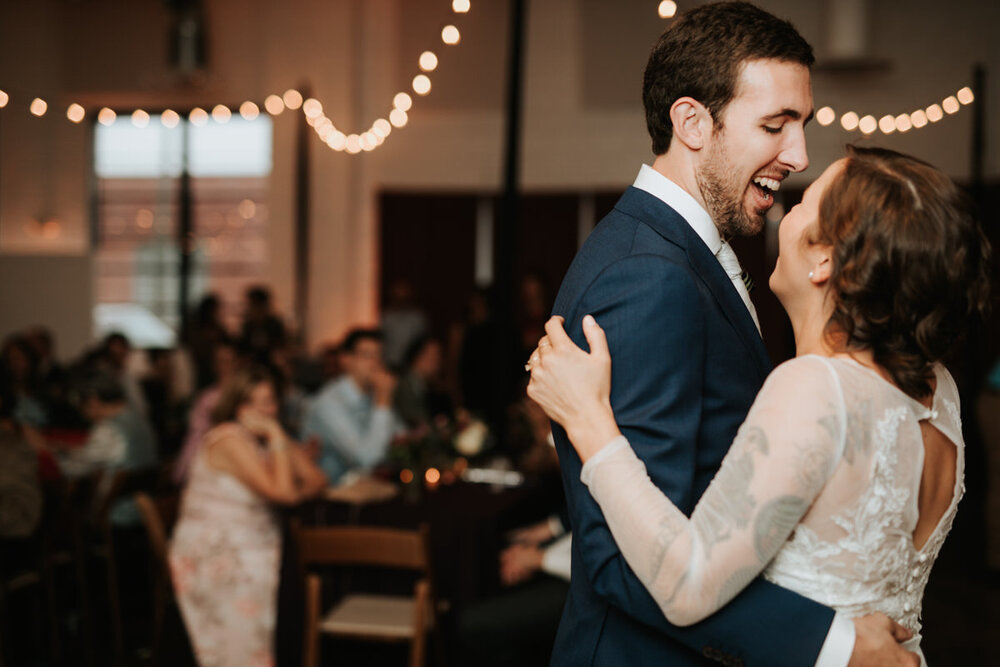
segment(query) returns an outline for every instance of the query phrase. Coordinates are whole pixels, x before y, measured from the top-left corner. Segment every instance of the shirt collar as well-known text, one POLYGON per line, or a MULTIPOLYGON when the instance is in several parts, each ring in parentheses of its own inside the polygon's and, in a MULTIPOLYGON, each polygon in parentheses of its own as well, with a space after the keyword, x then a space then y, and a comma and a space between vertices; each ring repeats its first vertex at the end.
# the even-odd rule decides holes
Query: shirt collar
POLYGON ((713 255, 717 254, 723 243, 717 227, 706 210, 685 190, 665 176, 643 163, 634 182, 633 186, 648 193, 662 201, 676 211, 689 225, 703 241, 713 255))

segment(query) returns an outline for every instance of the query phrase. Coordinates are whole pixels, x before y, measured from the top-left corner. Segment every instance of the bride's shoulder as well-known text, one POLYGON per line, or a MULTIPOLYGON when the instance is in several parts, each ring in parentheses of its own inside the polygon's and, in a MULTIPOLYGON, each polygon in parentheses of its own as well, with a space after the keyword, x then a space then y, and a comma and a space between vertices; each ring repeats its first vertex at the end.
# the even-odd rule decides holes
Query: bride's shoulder
POLYGON ((769 376, 768 380, 799 381, 810 381, 824 383, 835 380, 837 373, 832 358, 814 354, 807 354, 790 359, 778 365, 769 376))
POLYGON ((817 355, 802 355, 781 363, 771 373, 762 387, 761 394, 780 395, 788 402, 790 407, 798 401, 812 401, 818 396, 828 397, 834 394, 842 394, 842 388, 835 366, 830 358, 817 355))

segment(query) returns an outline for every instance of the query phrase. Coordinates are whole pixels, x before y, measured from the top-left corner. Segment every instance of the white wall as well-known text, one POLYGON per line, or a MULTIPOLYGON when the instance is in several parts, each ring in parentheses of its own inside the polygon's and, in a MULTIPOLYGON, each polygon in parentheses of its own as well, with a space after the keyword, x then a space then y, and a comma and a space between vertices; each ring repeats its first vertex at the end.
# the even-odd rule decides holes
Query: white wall
MULTIPOLYGON (((163 3, 99 0, 77 3, 40 0, 0 4, 0 87, 15 98, 0 114, 0 262, 7 280, 0 283, 0 335, 23 325, 13 314, 29 312, 54 327, 64 355, 89 336, 88 308, 74 306, 91 300, 88 209, 89 127, 68 124, 63 115, 68 102, 82 98, 92 109, 104 104, 147 106, 258 100, 307 80, 338 128, 357 132, 388 111, 393 93, 408 87, 420 49, 431 48, 441 57, 431 96, 417 100, 408 124, 373 153, 354 156, 333 152, 317 140, 311 144, 312 202, 310 344, 333 338, 352 324, 375 320, 377 301, 377 192, 383 188, 494 190, 501 180, 507 3, 500 0, 473 0, 470 14, 455 18, 448 0, 207 0, 211 77, 201 89, 178 89, 166 62, 168 19, 163 3), (75 272, 50 301, 36 302, 16 276, 45 276, 50 271, 75 272), (445 48, 437 38, 441 25, 453 21, 463 30, 462 44, 445 48), (50 99, 52 111, 43 120, 28 116, 24 105, 36 94, 50 99), (59 220, 60 236, 43 240, 30 222, 41 217, 59 220)), ((665 24, 655 14, 656 3, 646 0, 536 0, 529 5, 522 181, 527 189, 623 188, 650 156, 640 101, 641 73, 650 44, 665 24)), ((945 5, 927 0, 871 1, 872 53, 891 62, 887 71, 864 75, 815 72, 815 103, 879 115, 921 108, 969 83, 972 64, 983 61, 987 68, 988 110, 1000 109, 999 3, 956 0, 945 5)), ((291 313, 293 292, 293 180, 295 120, 288 111, 275 120, 275 148, 270 203, 270 282, 282 312, 291 313)), ((927 129, 877 139, 879 143, 924 157, 959 179, 968 178, 971 113, 966 110, 927 129)), ((792 20, 823 55, 825 2, 765 0, 760 5, 792 20)), ((813 166, 800 180, 812 179, 855 135, 813 124, 808 131, 813 166)), ((1000 178, 1000 139, 996 111, 987 114, 987 177, 1000 178)))

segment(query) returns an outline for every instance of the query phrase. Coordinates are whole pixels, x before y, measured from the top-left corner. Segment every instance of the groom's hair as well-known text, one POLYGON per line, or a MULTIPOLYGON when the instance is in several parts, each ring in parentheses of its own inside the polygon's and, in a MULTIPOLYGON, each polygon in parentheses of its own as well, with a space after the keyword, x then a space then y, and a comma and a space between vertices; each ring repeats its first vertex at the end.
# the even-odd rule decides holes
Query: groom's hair
POLYGON ((647 126, 654 154, 660 155, 668 151, 673 131, 669 109, 680 97, 692 97, 707 107, 717 125, 724 108, 734 98, 741 67, 747 60, 770 59, 801 64, 810 68, 814 61, 812 48, 788 21, 782 20, 748 3, 742 2, 721 2, 698 7, 684 13, 662 34, 652 49, 644 74, 643 97, 647 126))

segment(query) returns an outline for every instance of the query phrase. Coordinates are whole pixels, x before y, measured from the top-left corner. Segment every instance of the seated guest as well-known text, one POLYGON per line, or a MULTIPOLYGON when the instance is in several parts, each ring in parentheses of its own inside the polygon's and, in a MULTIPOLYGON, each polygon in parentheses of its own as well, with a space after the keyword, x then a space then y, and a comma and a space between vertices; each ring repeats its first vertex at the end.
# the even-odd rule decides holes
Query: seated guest
POLYGON ((336 484, 348 471, 362 472, 370 469, 384 457, 397 428, 396 419, 391 407, 396 380, 383 366, 381 334, 377 329, 355 329, 349 333, 343 344, 341 354, 342 376, 326 384, 307 406, 302 429, 303 438, 318 437, 320 445, 319 464, 331 482, 336 484))
MULTIPOLYGON (((67 477, 82 477, 102 470, 139 469, 155 465, 158 459, 155 434, 145 416, 141 414, 129 403, 123 385, 106 371, 92 371, 85 376, 79 388, 83 415, 91 424, 86 440, 82 446, 65 448, 56 453, 60 469, 67 477)), ((111 522, 117 525, 136 525, 139 521, 138 511, 130 499, 122 499, 111 510, 111 522)), ((106 493, 111 477, 105 476, 97 493, 106 493)))
POLYGON ((324 476, 297 444, 292 443, 278 422, 278 404, 273 377, 263 368, 240 371, 224 389, 212 417, 216 424, 208 433, 194 458, 171 543, 169 558, 176 598, 200 665, 274 665, 273 647, 282 535, 273 505, 290 505, 318 493, 327 484, 324 476))
POLYGON ((548 519, 516 531, 511 537, 513 543, 500 554, 500 580, 509 589, 499 594, 479 601, 460 611, 456 623, 456 637, 461 664, 474 664, 480 667, 510 665, 523 667, 548 665, 551 650, 567 595, 570 575, 571 538, 556 515, 548 519))
POLYGON ((187 479, 191 463, 205 435, 212 427, 211 415, 219 401, 223 388, 234 376, 238 368, 239 360, 235 344, 227 339, 219 339, 212 351, 212 377, 214 382, 197 395, 189 414, 187 433, 173 470, 173 480, 179 484, 184 483, 187 479))
POLYGON ((33 534, 39 523, 42 512, 42 495, 39 474, 37 453, 28 440, 21 425, 13 419, 14 395, 8 391, 0 391, 0 539, 25 538, 33 534))
POLYGON ((47 425, 47 415, 42 396, 42 384, 38 356, 26 337, 19 335, 15 335, 6 339, 0 349, 0 385, 11 392, 14 402, 11 408, 13 418, 19 422, 39 428, 47 425))
POLYGON ((414 341, 406 352, 404 364, 405 371, 400 379, 395 392, 394 407, 398 416, 410 427, 428 423, 434 416, 451 413, 451 403, 447 393, 440 390, 440 385, 443 356, 443 346, 437 338, 423 336, 414 341))

